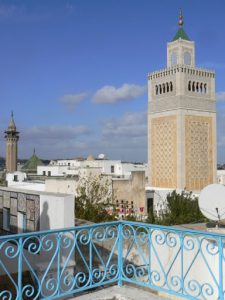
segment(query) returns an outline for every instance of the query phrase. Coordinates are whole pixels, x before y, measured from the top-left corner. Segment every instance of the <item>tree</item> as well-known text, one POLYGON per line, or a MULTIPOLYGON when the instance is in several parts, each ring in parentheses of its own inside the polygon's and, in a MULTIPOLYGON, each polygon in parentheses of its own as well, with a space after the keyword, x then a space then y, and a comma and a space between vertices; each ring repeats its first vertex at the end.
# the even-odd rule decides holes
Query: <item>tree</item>
POLYGON ((173 192, 167 195, 166 206, 164 213, 160 217, 154 216, 149 216, 148 221, 154 221, 154 223, 164 225, 175 225, 192 223, 199 222, 204 222, 208 220, 202 215, 198 205, 198 200, 191 192, 183 191, 179 194, 174 190, 173 192))
POLYGON ((93 222, 97 222, 110 221, 115 220, 115 209, 113 203, 112 187, 110 182, 107 176, 99 175, 90 175, 88 176, 83 176, 80 178, 77 190, 77 195, 75 199, 75 216, 78 218, 88 220, 93 222), (111 214, 108 213, 110 208, 111 214))

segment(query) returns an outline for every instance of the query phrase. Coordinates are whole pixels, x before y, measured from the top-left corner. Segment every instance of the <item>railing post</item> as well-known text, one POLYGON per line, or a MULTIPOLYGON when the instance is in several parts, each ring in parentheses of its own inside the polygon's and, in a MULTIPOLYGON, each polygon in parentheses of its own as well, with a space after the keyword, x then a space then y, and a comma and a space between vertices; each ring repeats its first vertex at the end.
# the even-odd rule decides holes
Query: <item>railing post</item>
POLYGON ((58 232, 57 237, 57 249, 58 253, 57 258, 57 275, 58 291, 58 295, 60 295, 61 285, 61 273, 60 275, 61 269, 61 257, 60 253, 61 247, 61 236, 58 232))
POLYGON ((219 246, 219 298, 220 300, 224 299, 223 290, 223 244, 222 237, 219 237, 218 248, 219 246))
POLYGON ((122 276, 123 260, 123 248, 122 244, 123 240, 122 233, 122 223, 120 222, 118 226, 118 269, 119 273, 118 286, 122 287, 122 276))
POLYGON ((180 250, 181 256, 181 292, 183 295, 184 291, 184 238, 183 231, 180 235, 180 248, 181 252, 180 250))
POLYGON ((93 255, 92 251, 93 253, 92 240, 93 228, 90 228, 89 233, 89 240, 90 238, 89 245, 89 270, 90 286, 92 286, 92 281, 93 283, 92 277, 93 267, 92 263, 93 265, 93 255))
POLYGON ((20 300, 21 298, 22 300, 22 261, 23 245, 23 241, 21 236, 19 239, 18 248, 19 246, 18 261, 18 294, 16 299, 20 300))

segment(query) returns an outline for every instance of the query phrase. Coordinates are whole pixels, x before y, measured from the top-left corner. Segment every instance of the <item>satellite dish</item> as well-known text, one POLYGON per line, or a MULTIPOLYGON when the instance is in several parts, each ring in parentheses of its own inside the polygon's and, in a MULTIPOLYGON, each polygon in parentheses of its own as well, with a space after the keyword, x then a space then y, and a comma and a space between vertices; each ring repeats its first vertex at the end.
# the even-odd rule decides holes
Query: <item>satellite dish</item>
POLYGON ((98 157, 98 159, 105 159, 106 155, 104 154, 99 154, 98 157))
POLYGON ((225 188, 223 185, 219 184, 212 184, 207 186, 201 191, 198 202, 200 210, 204 216, 213 221, 216 221, 220 223, 225 224, 225 188))

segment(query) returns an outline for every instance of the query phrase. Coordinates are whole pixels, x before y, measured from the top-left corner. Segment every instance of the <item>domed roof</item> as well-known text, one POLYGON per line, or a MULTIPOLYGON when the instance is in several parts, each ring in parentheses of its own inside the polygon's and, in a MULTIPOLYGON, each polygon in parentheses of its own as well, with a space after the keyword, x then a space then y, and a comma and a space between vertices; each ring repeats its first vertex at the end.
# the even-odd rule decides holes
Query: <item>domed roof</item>
POLYGON ((27 173, 37 173, 37 166, 41 166, 45 164, 39 159, 35 153, 35 149, 34 148, 34 152, 30 159, 25 163, 21 170, 27 173))
POLYGON ((178 30, 172 41, 175 41, 181 39, 190 41, 189 37, 188 36, 185 32, 182 27, 183 27, 183 23, 184 24, 182 11, 180 11, 179 20, 178 24, 180 28, 178 30))
POLYGON ((96 159, 92 156, 94 155, 90 155, 87 157, 87 161, 94 161, 96 159))

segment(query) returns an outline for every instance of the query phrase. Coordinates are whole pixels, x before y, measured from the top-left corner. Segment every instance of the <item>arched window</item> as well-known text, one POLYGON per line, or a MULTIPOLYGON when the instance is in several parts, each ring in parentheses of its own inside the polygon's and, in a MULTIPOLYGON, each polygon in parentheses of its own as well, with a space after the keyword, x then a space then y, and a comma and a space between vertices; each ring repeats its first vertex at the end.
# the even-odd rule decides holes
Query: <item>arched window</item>
POLYGON ((189 81, 188 86, 188 91, 191 91, 191 81, 189 81))
POLYGON ((193 82, 192 85, 192 90, 194 93, 195 89, 195 82, 193 82))
POLYGON ((172 93, 173 89, 173 85, 171 81, 170 83, 170 90, 172 93))
POLYGON ((163 93, 165 93, 165 84, 163 84, 163 93))
POLYGON ((159 90, 158 92, 159 88, 158 90, 158 85, 155 86, 155 92, 157 96, 158 94, 159 90))
POLYGON ((162 87, 160 83, 159 88, 159 93, 162 94, 162 87))
POLYGON ((199 92, 199 83, 197 81, 196 86, 196 91, 199 92))
POLYGON ((203 91, 203 83, 200 83, 200 93, 204 92, 203 91))
POLYGON ((169 85, 167 81, 166 85, 166 89, 168 93, 169 91, 169 85))
POLYGON ((205 82, 204 87, 204 93, 207 93, 207 84, 205 82))

